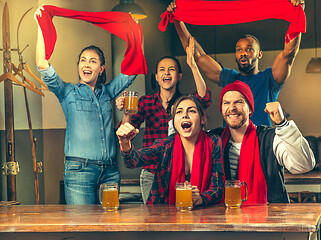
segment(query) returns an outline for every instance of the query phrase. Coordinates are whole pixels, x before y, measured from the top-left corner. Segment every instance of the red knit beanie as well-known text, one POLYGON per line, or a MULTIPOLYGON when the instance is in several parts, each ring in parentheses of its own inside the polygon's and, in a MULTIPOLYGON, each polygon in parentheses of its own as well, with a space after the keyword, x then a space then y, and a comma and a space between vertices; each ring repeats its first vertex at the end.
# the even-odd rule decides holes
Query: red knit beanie
POLYGON ((222 90, 220 94, 220 104, 219 106, 221 114, 222 112, 222 100, 225 93, 229 91, 237 91, 241 93, 245 98, 252 112, 250 115, 254 112, 254 100, 252 92, 249 86, 243 82, 236 80, 236 81, 225 86, 222 90))

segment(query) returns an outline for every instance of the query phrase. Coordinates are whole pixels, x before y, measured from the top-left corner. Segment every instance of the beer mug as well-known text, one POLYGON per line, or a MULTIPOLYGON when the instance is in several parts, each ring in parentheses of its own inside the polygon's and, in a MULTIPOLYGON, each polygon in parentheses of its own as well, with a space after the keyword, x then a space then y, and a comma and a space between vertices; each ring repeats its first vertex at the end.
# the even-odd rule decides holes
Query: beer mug
POLYGON ((105 211, 114 211, 118 210, 119 206, 118 186, 118 184, 116 183, 105 183, 100 185, 99 194, 99 200, 103 207, 105 211))
POLYGON ((235 180, 226 180, 225 183, 225 200, 224 200, 226 208, 235 208, 240 207, 242 202, 246 201, 248 196, 248 190, 247 185, 245 181, 235 180), (241 187, 244 186, 246 191, 245 198, 242 198, 241 193, 241 187))
POLYGON ((125 103, 124 110, 126 114, 130 114, 132 115, 137 113, 138 111, 138 92, 130 91, 124 93, 125 101, 125 103))
POLYGON ((183 183, 176 183, 176 206, 177 210, 184 212, 185 211, 189 211, 193 208, 192 195, 192 187, 190 182, 185 182, 183 183))

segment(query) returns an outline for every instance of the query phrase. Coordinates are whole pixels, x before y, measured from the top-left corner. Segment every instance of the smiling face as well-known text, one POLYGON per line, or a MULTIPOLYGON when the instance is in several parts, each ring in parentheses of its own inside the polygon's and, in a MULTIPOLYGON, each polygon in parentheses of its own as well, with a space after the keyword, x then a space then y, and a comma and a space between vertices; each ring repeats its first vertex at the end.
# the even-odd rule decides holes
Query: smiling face
POLYGON ((262 55, 262 51, 260 51, 260 49, 259 45, 253 38, 249 37, 244 37, 246 38, 242 38, 237 42, 236 47, 236 52, 235 54, 236 58, 236 62, 238 65, 239 71, 244 74, 248 75, 249 74, 253 74, 258 68, 258 59, 261 59, 262 55))
POLYGON ((182 77, 182 73, 179 73, 179 70, 176 61, 172 59, 168 58, 163 58, 158 64, 157 68, 157 72, 155 75, 156 81, 157 81, 159 85, 161 90, 175 90, 178 82, 182 77))
POLYGON ((95 51, 91 50, 85 50, 81 55, 79 59, 78 68, 78 70, 80 78, 80 83, 86 84, 87 85, 94 89, 95 86, 99 75, 100 74, 104 71, 104 65, 101 65, 98 54, 95 51))
POLYGON ((225 121, 228 126, 233 129, 237 129, 241 127, 245 124, 246 125, 249 121, 249 117, 252 111, 251 110, 245 98, 240 92, 236 91, 229 91, 224 94, 222 101, 222 114, 225 121))
POLYGON ((182 100, 177 106, 174 113, 174 126, 176 130, 180 135, 181 138, 191 139, 195 139, 195 142, 199 134, 202 129, 202 125, 204 125, 206 120, 205 121, 205 116, 201 117, 201 115, 199 111, 195 102, 190 99, 185 99, 187 100, 182 100))

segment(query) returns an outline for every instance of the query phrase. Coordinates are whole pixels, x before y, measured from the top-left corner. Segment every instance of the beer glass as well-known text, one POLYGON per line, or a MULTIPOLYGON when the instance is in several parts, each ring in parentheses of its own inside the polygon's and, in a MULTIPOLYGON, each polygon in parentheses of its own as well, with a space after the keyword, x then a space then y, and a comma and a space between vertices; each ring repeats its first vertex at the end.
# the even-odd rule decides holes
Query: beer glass
POLYGON ((105 211, 114 211, 118 210, 119 206, 118 188, 118 184, 116 183, 105 183, 101 185, 100 184, 99 195, 99 199, 105 211))
POLYGON ((138 92, 130 91, 124 93, 125 101, 125 103, 124 110, 126 114, 130 114, 132 115, 137 113, 138 109, 138 92))
POLYGON ((235 180, 226 180, 225 183, 225 206, 228 208, 237 208, 241 206, 241 203, 247 200, 248 193, 248 189, 245 181, 235 180), (241 187, 244 186, 246 191, 245 198, 242 198, 241 193, 241 187))
POLYGON ((183 183, 176 183, 176 206, 177 210, 184 212, 185 211, 189 211, 191 210, 193 206, 192 197, 192 187, 190 182, 187 182, 183 183))

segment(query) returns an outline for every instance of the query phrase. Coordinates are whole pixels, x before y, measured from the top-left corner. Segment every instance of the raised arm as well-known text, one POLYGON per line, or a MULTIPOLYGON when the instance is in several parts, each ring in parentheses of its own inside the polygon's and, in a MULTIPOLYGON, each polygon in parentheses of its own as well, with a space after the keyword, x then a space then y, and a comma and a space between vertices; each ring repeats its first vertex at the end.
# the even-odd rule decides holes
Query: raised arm
MULTIPOLYGON (((301 40, 301 32, 297 37, 290 42, 284 44, 284 49, 276 58, 272 66, 272 71, 275 81, 279 84, 283 84, 288 78, 291 72, 294 60, 298 53, 301 40)), ((302 0, 289 0, 293 5, 297 7, 300 3, 304 9, 304 1, 302 0)))
MULTIPOLYGON (((195 42, 195 46, 194 57, 196 62, 198 66, 205 75, 206 77, 215 82, 218 84, 219 82, 220 73, 222 68, 221 67, 214 59, 205 53, 200 44, 196 41, 195 42)), ((185 25, 184 22, 180 21, 174 20, 174 24, 179 37, 184 48, 185 50, 189 45, 189 41, 192 37, 185 25)), ((176 4, 175 1, 171 2, 167 9, 170 12, 174 12, 176 8, 176 4)))
POLYGON ((280 104, 277 102, 271 102, 266 105, 265 111, 269 113, 271 117, 271 120, 275 122, 276 124, 275 136, 273 142, 273 150, 276 157, 280 165, 284 166, 286 168, 293 174, 305 173, 313 169, 315 165, 315 160, 314 155, 306 139, 302 135, 295 123, 292 121, 287 121, 284 117, 280 104))
POLYGON ((43 35, 37 19, 38 15, 40 18, 42 15, 42 11, 44 11, 44 9, 43 7, 39 7, 34 14, 34 18, 37 24, 38 28, 37 40, 36 47, 36 64, 39 70, 43 70, 49 68, 49 64, 45 57, 45 47, 43 35))
POLYGON ((137 150, 132 147, 131 140, 138 134, 139 130, 134 128, 130 123, 125 123, 120 126, 116 132, 117 137, 118 136, 120 147, 121 152, 122 150, 122 156, 124 164, 127 168, 134 168, 146 166, 151 165, 157 165, 160 161, 163 155, 164 149, 164 145, 162 140, 156 140, 151 146, 137 150))
POLYGON ((283 112, 281 106, 279 102, 270 102, 266 104, 266 107, 264 111, 269 114, 272 121, 277 125, 281 123, 285 120, 283 112))
POLYGON ((189 46, 185 48, 187 55, 187 63, 191 69, 193 74, 194 79, 198 95, 203 98, 206 94, 206 84, 203 78, 195 61, 194 56, 194 51, 195 47, 194 42, 194 38, 191 38, 189 42, 189 46))
POLYGON ((278 55, 272 66, 272 72, 275 80, 278 84, 282 84, 286 81, 289 76, 291 72, 294 60, 299 50, 299 48, 301 40, 301 34, 298 35, 298 36, 289 43, 287 45, 285 42, 284 50, 279 54, 278 55))

